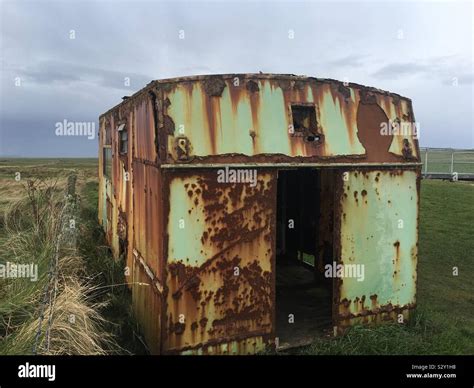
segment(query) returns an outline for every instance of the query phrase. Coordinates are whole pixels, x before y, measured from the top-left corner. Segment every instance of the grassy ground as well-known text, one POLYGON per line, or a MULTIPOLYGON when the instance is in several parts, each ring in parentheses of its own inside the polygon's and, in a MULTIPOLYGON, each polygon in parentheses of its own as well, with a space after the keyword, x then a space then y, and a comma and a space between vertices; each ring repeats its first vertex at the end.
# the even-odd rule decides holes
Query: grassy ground
POLYGON ((107 307, 102 313, 109 323, 108 328, 114 335, 122 348, 133 354, 146 354, 147 350, 138 334, 139 328, 133 317, 131 309, 131 295, 125 284, 125 279, 123 271, 124 265, 114 260, 106 243, 103 232, 97 222, 98 194, 98 189, 96 180, 90 180, 83 187, 81 191, 82 206, 81 217, 82 227, 79 245, 81 253, 85 257, 89 273, 97 274, 96 282, 102 285, 103 291, 101 298, 108 301, 107 307))
MULTIPOLYGON (((17 260, 18 247, 12 254, 12 237, 5 217, 12 212, 12 205, 24 196, 28 181, 33 180, 40 184, 44 182, 55 186, 54 193, 58 198, 63 198, 63 192, 68 175, 73 172, 78 175, 76 191, 80 199, 80 213, 76 223, 78 234, 77 257, 60 259, 69 273, 74 271, 74 278, 67 278, 62 287, 63 292, 58 299, 56 313, 58 331, 75 335, 88 333, 89 338, 75 339, 74 347, 68 346, 68 342, 72 337, 62 339, 60 346, 56 346, 54 351, 59 354, 81 354, 88 349, 90 354, 116 353, 130 353, 139 354, 145 352, 143 345, 135 334, 136 324, 133 320, 130 309, 130 294, 124 286, 111 287, 111 285, 124 282, 121 268, 124 267, 113 260, 97 222, 97 159, 13 159, 0 161, 0 262, 17 260), (86 330, 81 333, 70 331, 71 325, 61 317, 60 311, 61 305, 63 310, 82 308, 74 315, 92 317, 83 324, 91 330, 86 330), (103 330, 100 336, 108 341, 101 341, 93 337, 103 330), (99 323, 101 327, 94 330, 94 323, 99 323), (87 310, 91 305, 97 311, 87 310), (19 172, 21 179, 15 179, 19 172)), ((0 325, 0 354, 30 354, 32 350, 32 340, 35 336, 33 332, 38 325, 38 298, 44 288, 47 276, 42 276, 38 282, 31 282, 27 280, 0 280, 0 314, 2 318, 0 325)), ((39 273, 45 274, 53 253, 54 243, 53 238, 42 239, 45 241, 29 243, 36 236, 30 229, 21 225, 18 229, 23 239, 28 238, 22 249, 27 260, 39 263, 39 273)), ((19 219, 27 219, 32 216, 24 213, 22 205, 19 219)))
MULTIPOLYGON (((66 354, 108 354, 118 348, 109 331, 104 330, 104 320, 101 314, 103 304, 94 300, 97 287, 86 275, 83 257, 77 254, 75 228, 70 228, 70 219, 76 219, 78 207, 75 194, 66 196, 65 187, 58 186, 55 180, 29 180, 24 190, 5 212, 3 221, 0 229, 3 236, 0 246, 0 263, 7 265, 19 265, 38 266, 37 275, 30 273, 31 277, 8 277, 0 280, 0 354, 16 355, 21 354, 47 354, 51 355, 66 354)), ((72 179, 68 187, 74 187, 72 179)))
MULTIPOLYGON (((354 327, 342 338, 317 338, 311 346, 291 351, 297 354, 474 354, 474 262, 472 258, 474 243, 472 236, 474 221, 472 208, 474 201, 474 185, 469 183, 424 180, 421 189, 421 202, 418 283, 418 309, 408 325, 387 324, 377 327, 354 327), (453 267, 458 267, 458 276, 453 276, 453 267)), ((130 295, 126 287, 111 285, 123 283, 122 265, 113 261, 97 222, 97 160, 24 159, 20 160, 0 161, 0 216, 9 204, 21 194, 23 180, 15 182, 15 172, 20 171, 23 178, 39 175, 62 180, 73 170, 79 172, 78 191, 81 197, 81 214, 79 248, 86 261, 86 271, 102 289, 96 301, 108 300, 109 304, 103 313, 108 322, 107 330, 115 335, 120 345, 127 351, 133 353, 145 353, 144 348, 136 334, 137 328, 130 311, 130 295)), ((0 244, 3 231, 3 215, 0 219, 0 244)))

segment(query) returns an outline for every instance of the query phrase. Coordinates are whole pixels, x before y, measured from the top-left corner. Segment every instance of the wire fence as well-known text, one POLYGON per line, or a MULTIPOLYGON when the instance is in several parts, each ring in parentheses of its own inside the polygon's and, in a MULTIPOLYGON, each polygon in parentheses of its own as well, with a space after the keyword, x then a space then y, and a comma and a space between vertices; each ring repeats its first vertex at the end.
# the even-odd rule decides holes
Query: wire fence
POLYGON ((36 333, 32 351, 34 355, 48 352, 50 347, 50 331, 53 319, 54 305, 56 300, 58 289, 58 262, 61 251, 68 249, 75 249, 76 245, 77 236, 75 224, 71 224, 74 220, 77 209, 77 197, 75 193, 75 188, 77 176, 73 174, 68 177, 68 181, 65 193, 65 201, 60 214, 61 220, 61 229, 57 236, 55 249, 55 253, 50 262, 48 273, 48 280, 45 286, 41 303, 38 328, 36 333), (49 310, 46 328, 44 328, 43 322, 45 319, 45 312, 49 310), (44 341, 40 340, 44 330, 44 341))
POLYGON ((464 180, 474 180, 474 149, 460 149, 438 148, 420 148, 421 156, 421 160, 423 164, 422 173, 424 178, 439 179, 464 180))

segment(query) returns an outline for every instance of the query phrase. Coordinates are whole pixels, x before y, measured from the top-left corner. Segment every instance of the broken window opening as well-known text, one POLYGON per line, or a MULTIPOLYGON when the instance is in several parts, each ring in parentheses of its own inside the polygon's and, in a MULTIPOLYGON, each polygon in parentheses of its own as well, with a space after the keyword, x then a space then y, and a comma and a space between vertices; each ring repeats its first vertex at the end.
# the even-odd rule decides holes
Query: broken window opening
POLYGON ((111 130, 109 125, 106 125, 105 128, 105 132, 104 145, 106 145, 111 146, 112 142, 111 137, 111 130))
POLYGON ((119 154, 124 155, 128 153, 128 132, 126 126, 125 128, 125 124, 121 124, 118 128, 119 140, 119 154))
POLYGON ((315 134, 317 133, 316 112, 314 106, 298 105, 291 105, 291 110, 292 114, 294 131, 297 132, 309 132, 315 134))
POLYGON ((104 146, 103 151, 103 172, 104 176, 108 178, 110 180, 112 177, 112 150, 110 146, 104 146))
POLYGON ((294 131, 293 130, 292 136, 297 137, 302 137, 305 142, 318 144, 322 142, 322 135, 318 133, 318 129, 316 117, 316 110, 314 105, 304 105, 292 104, 291 107, 292 123, 294 131))

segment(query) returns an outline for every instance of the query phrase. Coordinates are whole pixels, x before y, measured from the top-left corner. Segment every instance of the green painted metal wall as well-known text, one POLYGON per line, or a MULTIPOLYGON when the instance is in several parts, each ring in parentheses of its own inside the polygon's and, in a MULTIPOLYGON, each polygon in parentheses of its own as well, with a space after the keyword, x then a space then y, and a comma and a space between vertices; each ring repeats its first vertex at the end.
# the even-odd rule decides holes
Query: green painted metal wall
POLYGON ((416 287, 418 198, 417 172, 412 170, 396 170, 362 171, 358 170, 346 173, 341 196, 340 239, 341 263, 345 265, 355 264, 364 266, 364 278, 361 282, 355 277, 343 279, 339 286, 339 317, 345 319, 360 315, 407 308, 415 303, 416 287))

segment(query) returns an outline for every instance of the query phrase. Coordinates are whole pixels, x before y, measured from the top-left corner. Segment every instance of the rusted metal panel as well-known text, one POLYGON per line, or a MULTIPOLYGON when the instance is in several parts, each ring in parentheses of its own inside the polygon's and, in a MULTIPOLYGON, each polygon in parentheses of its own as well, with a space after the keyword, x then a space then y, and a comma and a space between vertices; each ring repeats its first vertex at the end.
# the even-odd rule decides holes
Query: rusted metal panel
POLYGON ((419 135, 417 131, 420 129, 415 121, 414 115, 412 110, 411 101, 406 99, 401 99, 397 97, 384 95, 376 95, 378 105, 382 108, 390 121, 390 122, 398 124, 398 135, 394 136, 389 148, 389 152, 399 156, 414 160, 420 160, 420 156, 418 144, 419 135))
POLYGON ((323 156, 330 156, 353 155, 363 156, 367 151, 358 136, 358 131, 356 118, 360 99, 359 94, 357 89, 347 87, 342 84, 338 83, 318 82, 315 87, 317 96, 316 105, 318 108, 318 121, 324 133, 324 152, 323 156))
POLYGON ((106 128, 108 124, 108 120, 104 116, 100 119, 99 142, 99 154, 98 177, 99 182, 98 193, 98 219, 101 226, 106 230, 106 224, 107 220, 106 215, 107 184, 107 180, 104 174, 104 147, 106 143, 106 128))
MULTIPOLYGON (((194 155, 199 156, 218 155, 236 153, 250 156, 261 154, 280 154, 290 156, 325 156, 363 154, 365 150, 356 137, 355 118, 347 118, 341 113, 345 106, 340 106, 340 100, 334 98, 334 90, 328 85, 319 86, 315 83, 306 82, 299 86, 291 83, 283 90, 278 80, 241 80, 237 87, 234 80, 230 79, 224 82, 225 86, 220 96, 209 96, 205 90, 205 82, 178 83, 165 96, 171 102, 166 111, 175 123, 175 128, 182 129, 182 135, 186 136, 192 145, 194 155), (320 132, 325 138, 324 144, 320 146, 305 142, 304 138, 292 135, 290 129, 293 124, 291 108, 292 105, 305 104, 313 107, 316 113, 320 132), (256 90, 246 87, 251 81, 255 86, 256 90)), ((349 105, 352 109, 356 102, 352 100, 343 103, 349 105)))
POLYGON ((114 162, 113 181, 113 192, 115 219, 116 219, 115 232, 113 236, 112 249, 115 257, 124 257, 126 261, 126 266, 131 270, 130 250, 133 248, 132 243, 133 228, 130 228, 133 202, 132 197, 132 183, 131 179, 132 169, 132 160, 131 156, 132 144, 129 140, 126 147, 122 147, 120 137, 121 131, 131 135, 131 139, 133 139, 133 118, 132 111, 128 109, 124 109, 118 113, 118 119, 114 120, 115 127, 112 132, 114 162))
POLYGON ((268 340, 261 336, 255 336, 257 337, 244 338, 232 341, 213 344, 211 343, 191 349, 180 352, 183 355, 248 355, 255 354, 262 350, 266 347, 268 340))
POLYGON ((107 239, 110 242, 112 239, 112 235, 113 215, 113 207, 112 203, 108 198, 106 201, 106 224, 105 222, 106 228, 105 230, 107 239))
POLYGON ((121 191, 121 183, 119 180, 121 162, 117 156, 117 140, 113 129, 118 119, 117 115, 111 113, 101 117, 101 121, 99 137, 99 146, 100 150, 99 155, 99 221, 104 229, 108 243, 109 243, 114 256, 118 257, 120 252, 119 245, 118 227, 119 217, 119 207, 117 201, 117 187, 121 191), (104 159, 104 149, 108 150, 112 154, 111 163, 110 176, 105 176, 104 159))
POLYGON ((411 101, 396 94, 356 84, 318 78, 276 74, 230 74, 226 75, 183 77, 152 82, 133 96, 102 116, 106 117, 117 110, 134 109, 137 129, 133 155, 138 159, 155 163, 179 163, 225 162, 229 163, 250 162, 283 163, 340 162, 359 163, 376 162, 380 163, 393 162, 407 163, 419 160, 417 133, 390 135, 382 134, 381 124, 386 121, 397 122, 410 125, 414 123, 411 101), (316 116, 314 132, 320 140, 308 142, 308 137, 290 130, 293 123, 292 105, 314 108, 316 116), (181 158, 180 153, 183 147, 179 145, 184 137, 188 142, 185 148, 190 154, 188 158, 181 158))
POLYGON ((162 299, 162 295, 157 289, 149 275, 146 272, 144 267, 136 257, 133 261, 133 281, 131 282, 132 298, 132 303, 134 315, 139 322, 149 350, 153 354, 161 354, 161 337, 162 307, 163 303, 162 299))
POLYGON ((134 157, 140 160, 145 161, 156 162, 157 160, 156 135, 154 105, 150 96, 145 96, 139 99, 135 102, 134 111, 134 157))
POLYGON ((133 196, 134 206, 133 218, 134 232, 134 243, 133 248, 137 250, 152 270, 156 277, 162 280, 163 258, 163 217, 162 194, 161 172, 157 167, 145 164, 135 161, 133 164, 133 184, 134 192, 133 196))
MULTIPOLYGON (((416 286, 417 246, 418 236, 417 227, 419 190, 418 186, 419 170, 353 170, 341 174, 339 214, 339 247, 340 259, 337 263, 348 267, 356 265, 363 271, 363 276, 337 278, 336 309, 336 319, 339 325, 343 326, 350 323, 350 319, 358 317, 368 317, 364 320, 374 319, 373 315, 387 315, 387 318, 394 318, 392 313, 411 309, 415 304, 416 286)), ((352 275, 359 269, 353 267, 352 275)))
POLYGON ((315 190, 325 199, 318 208, 320 225, 314 243, 306 241, 306 250, 316 256, 315 269, 319 274, 333 257, 339 258, 338 264, 362 264, 366 270, 363 282, 351 277, 333 281, 333 321, 338 328, 361 321, 392 319, 398 314, 406 316, 415 303, 416 277, 419 151, 416 133, 383 133, 382 124, 414 124, 411 101, 395 94, 355 84, 344 84, 338 81, 285 75, 245 74, 241 75, 201 76, 155 81, 101 117, 99 143, 99 218, 115 257, 127 249, 127 265, 132 271, 128 280, 132 289, 134 309, 152 353, 211 354, 238 354, 255 353, 271 343, 275 335, 275 258, 277 179, 278 169, 308 167, 321 169, 315 190), (230 165, 234 168, 257 168, 258 184, 220 182, 216 174, 230 165), (112 175, 104 175, 103 147, 112 149, 112 175), (119 124, 128 129, 128 153, 120 152, 119 124), (397 229, 390 223, 397 217, 403 220, 403 228, 397 229), (341 179, 347 169, 348 180, 341 179))
POLYGON ((333 244, 334 222, 335 177, 336 175, 332 169, 321 169, 319 177, 319 198, 321 199, 319 205, 319 216, 318 235, 319 233, 317 252, 318 254, 316 258, 315 267, 318 272, 322 274, 324 271, 324 266, 333 258, 333 244))
POLYGON ((255 161, 278 162, 303 160, 307 162, 319 160, 362 162, 402 162, 419 160, 416 140, 413 135, 396 135, 383 133, 381 125, 395 119, 409 123, 413 121, 410 101, 400 96, 354 84, 346 85, 337 81, 302 77, 276 76, 272 78, 256 75, 237 75, 233 76, 218 76, 172 82, 160 86, 164 91, 163 115, 171 122, 174 130, 168 136, 168 163, 181 162, 179 140, 184 137, 189 142, 187 163, 222 161, 231 155, 229 162, 255 161), (308 138, 294 131, 294 117, 292 106, 305 106, 315 110, 316 122, 314 133, 322 137, 320 142, 307 141, 308 138), (211 94, 209 85, 212 80, 221 87, 211 94), (403 149, 411 149, 409 157, 403 149))
POLYGON ((105 204, 105 180, 103 174, 103 146, 104 142, 103 139, 105 132, 105 121, 103 118, 99 120, 99 142, 98 169, 97 173, 98 177, 98 221, 100 225, 104 228, 106 211, 105 204))
POLYGON ((115 158, 119 159, 116 168, 114 176, 114 191, 117 204, 119 210, 123 212, 128 212, 130 204, 129 198, 130 194, 130 186, 129 182, 130 178, 130 171, 127 159, 121 158, 115 158))
POLYGON ((196 174, 192 172, 167 172, 166 185, 170 190, 164 197, 168 199, 167 236, 167 250, 166 277, 167 293, 166 329, 164 350, 169 353, 208 348, 222 344, 219 353, 227 348, 244 352, 248 349, 259 350, 264 342, 257 337, 271 338, 274 328, 274 247, 275 225, 276 172, 259 170, 256 185, 237 183, 218 183, 218 170, 203 170, 196 174), (248 338, 256 338, 251 343, 248 338), (232 346, 224 344, 234 342, 232 346))

